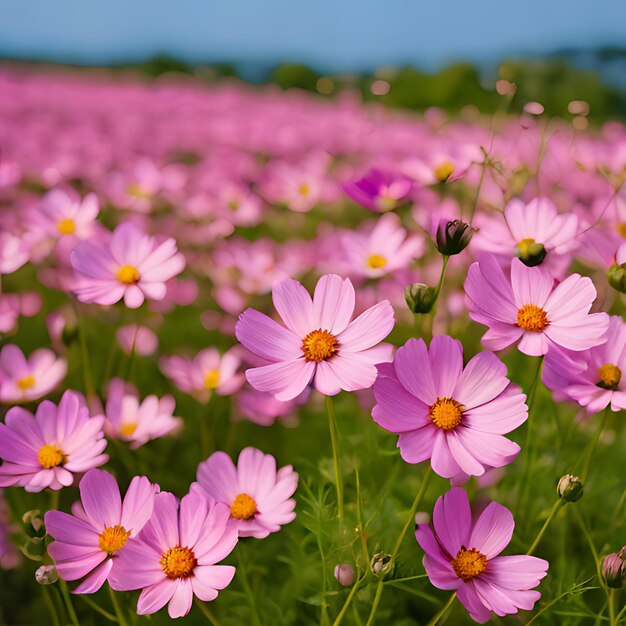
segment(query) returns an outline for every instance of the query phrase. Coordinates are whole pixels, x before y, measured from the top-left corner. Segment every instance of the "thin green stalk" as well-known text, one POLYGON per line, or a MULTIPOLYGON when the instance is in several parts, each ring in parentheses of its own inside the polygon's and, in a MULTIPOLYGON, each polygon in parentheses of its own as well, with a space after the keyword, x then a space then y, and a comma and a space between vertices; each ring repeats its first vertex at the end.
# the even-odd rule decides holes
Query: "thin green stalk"
POLYGON ((53 626, 60 626, 60 620, 53 601, 51 597, 49 589, 43 585, 41 587, 44 599, 49 611, 53 626))
POLYGON ((78 308, 76 308, 79 339, 83 376, 85 392, 88 399, 94 398, 95 394, 91 369, 89 359, 89 354, 87 345, 86 332, 83 318, 80 314, 78 308))
POLYGON ((50 490, 50 494, 49 509, 47 510, 58 510, 59 506, 60 492, 60 490, 50 490))
POLYGON ((241 574, 239 577, 246 596, 247 597, 252 611, 253 621, 257 626, 262 626, 259 616, 258 608, 254 594, 248 580, 248 575, 244 554, 243 545, 240 545, 238 556, 239 558, 239 566, 241 574))
POLYGON ((108 620, 116 623, 120 623, 117 617, 104 609, 92 600, 85 594, 79 594, 77 597, 79 598, 87 604, 93 609, 104 617, 108 620))
POLYGON ((213 626, 220 626, 217 620, 206 604, 201 601, 196 597, 195 600, 195 604, 212 625, 213 626))
POLYGON ((608 604, 609 610, 609 618, 610 626, 616 626, 618 622, 617 623, 616 616, 616 610, 615 606, 616 590, 611 587, 609 594, 608 604))
POLYGON ((333 455, 333 460, 338 511, 339 521, 341 527, 343 528, 344 511, 343 508, 343 485, 339 462, 338 437, 337 427, 334 407, 331 396, 326 396, 326 403, 329 425, 330 436, 333 455))
POLYGON ((426 337, 432 337, 435 317, 436 317, 437 305, 444 281, 447 267, 450 257, 446 255, 442 255, 442 266, 438 283, 435 289, 433 304, 427 319, 427 327, 425 333, 426 337))
POLYGON ((439 612, 435 615, 433 619, 429 622, 427 626, 435 626, 439 621, 445 614, 451 606, 455 599, 457 594, 455 593, 451 595, 449 599, 439 612))
POLYGON ((214 392, 209 391, 210 394, 207 402, 205 406, 204 415, 200 414, 200 432, 201 454, 202 460, 208 457, 211 451, 212 445, 212 440, 209 420, 216 421, 212 419, 211 414, 214 404, 214 392))
POLYGON ((605 425, 608 414, 611 410, 610 405, 606 407, 600 420, 593 437, 587 447, 583 457, 583 467, 581 473, 581 481, 585 484, 588 474, 592 458, 605 425))
POLYGON ((121 626, 128 626, 128 623, 124 615, 124 612, 114 591, 108 584, 109 593, 117 618, 117 620, 121 626))
POLYGON ((371 626, 374 622, 375 617, 382 594, 383 588, 383 577, 379 578, 373 603, 372 607, 366 626, 371 626))
POLYGON ((473 221, 478 204, 481 190, 484 180, 486 171, 487 163, 487 156, 486 154, 481 164, 481 174, 475 195, 472 207, 469 218, 469 224, 473 221))
POLYGON ((81 626, 74 608, 72 602, 67 585, 64 581, 60 579, 59 582, 61 591, 70 620, 74 626, 81 626))
POLYGON ((339 626, 345 615, 354 597, 362 582, 366 578, 367 574, 366 572, 361 578, 356 581, 351 590, 341 610, 337 617, 333 622, 333 626, 339 626))
POLYGON ((554 504, 548 516, 540 530, 535 539, 528 550, 526 554, 530 556, 532 555, 540 542, 545 532, 552 520, 555 516, 560 508, 564 503, 563 499, 558 499, 554 504))

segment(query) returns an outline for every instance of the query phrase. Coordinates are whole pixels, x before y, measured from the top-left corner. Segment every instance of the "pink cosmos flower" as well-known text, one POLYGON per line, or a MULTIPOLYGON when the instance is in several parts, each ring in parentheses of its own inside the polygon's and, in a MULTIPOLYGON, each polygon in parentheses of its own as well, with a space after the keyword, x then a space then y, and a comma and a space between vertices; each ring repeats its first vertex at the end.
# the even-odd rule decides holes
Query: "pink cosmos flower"
POLYGON ((613 411, 626 410, 626 353, 626 323, 618 316, 610 316, 606 343, 581 352, 575 352, 563 350, 550 350, 547 354, 541 378, 547 387, 555 392, 559 399, 565 398, 573 400, 586 408, 588 413, 596 413, 610 405, 613 411))
POLYGON ((385 170, 373 168, 364 177, 354 182, 347 183, 342 186, 345 193, 354 201, 375 212, 383 212, 393 210, 402 201, 406 198, 411 190, 413 183, 407 178, 385 170))
POLYGON ((55 189, 43 195, 39 206, 37 226, 44 229, 48 235, 56 239, 71 236, 82 240, 92 235, 94 223, 99 213, 99 202, 95 193, 89 193, 82 200, 73 190, 55 189))
POLYGON ((296 410, 307 402, 310 394, 310 389, 306 388, 300 395, 289 401, 279 401, 272 395, 247 386, 237 394, 236 399, 241 414, 246 418, 256 424, 267 427, 272 426, 279 418, 285 425, 293 425, 297 423, 296 410))
POLYGON ((44 396, 57 386, 65 376, 67 369, 67 363, 65 359, 57 357, 50 349, 38 349, 27 358, 15 344, 7 344, 0 351, 0 401, 7 403, 20 403, 35 400, 44 396))
POLYGON ((3 231, 0 235, 0 275, 5 274, 11 274, 24 265, 29 260, 31 252, 30 247, 25 238, 3 231))
POLYGON ((49 486, 54 491, 73 484, 74 475, 104 464, 108 459, 108 455, 102 453, 107 444, 102 431, 104 416, 91 417, 83 397, 74 391, 68 390, 62 396, 58 406, 47 400, 40 403, 34 415, 20 407, 13 407, 7 412, 5 424, 0 424, 0 458, 4 461, 0 468, 0 486, 22 486, 29 492, 38 492, 49 486))
POLYGON ((418 463, 430 459, 433 468, 439 475, 459 481, 471 476, 482 476, 489 467, 501 467, 513 461, 519 452, 520 446, 503 436, 518 427, 527 419, 528 409, 525 403, 526 396, 506 378, 506 366, 491 352, 483 352, 476 355, 463 368, 463 348, 460 342, 447 336, 435 336, 428 351, 423 340, 411 339, 397 351, 393 362, 378 365, 379 373, 373 388, 376 401, 371 417, 383 428, 399 435, 398 442, 402 458, 409 463, 418 463))
POLYGON ((169 434, 182 425, 182 419, 173 416, 175 405, 174 399, 170 394, 159 398, 155 395, 149 395, 140 402, 136 389, 119 378, 113 378, 109 383, 106 405, 106 420, 104 424, 104 429, 107 436, 130 442, 133 449, 140 447, 149 441, 169 434))
POLYGON ((576 238, 579 230, 578 216, 573 213, 559 214, 553 202, 546 198, 535 198, 526 204, 517 198, 512 200, 505 206, 504 219, 499 215, 478 220, 479 228, 472 245, 474 249, 494 254, 504 259, 518 258, 528 266, 542 265, 554 275, 560 275, 566 271, 571 261, 572 253, 578 245, 576 238))
POLYGON ((388 214, 379 218, 371 232, 348 231, 341 238, 341 246, 346 256, 350 270, 357 276, 371 278, 378 278, 409 266, 412 261, 423 252, 423 241, 415 235, 409 235, 407 231, 401 227, 400 218, 394 214, 388 214))
POLYGON ((510 280, 506 278, 494 255, 487 255, 479 262, 471 265, 465 284, 470 316, 475 321, 489 327, 482 339, 483 345, 492 350, 501 350, 519 341, 518 349, 525 354, 536 356, 546 354, 552 345, 576 351, 582 351, 605 342, 609 316, 605 313, 588 313, 597 294, 590 278, 573 273, 555 287, 553 278, 541 268, 526 267, 519 259, 512 259, 510 280))
POLYGON ((263 538, 274 532, 279 531, 281 527, 295 519, 295 502, 291 497, 297 488, 298 476, 290 464, 277 470, 275 457, 252 447, 242 449, 238 459, 237 468, 226 453, 219 451, 214 453, 205 461, 199 464, 197 474, 197 482, 192 484, 190 492, 204 495, 228 506, 230 511, 230 524, 238 533, 238 537, 248 537, 263 538))
POLYGON ((150 329, 145 326, 134 324, 121 327, 117 330, 116 337, 118 344, 124 353, 130 355, 134 350, 134 353, 143 356, 148 356, 154 354, 158 347, 158 339, 155 333, 150 329))
POLYGON ((251 385, 258 390, 272 393, 279 400, 285 401, 297 397, 313 379, 316 390, 326 395, 336 395, 341 389, 351 391, 371 387, 376 377, 376 364, 384 360, 377 345, 389 334, 394 324, 394 314, 390 303, 385 300, 368 309, 351 322, 355 306, 355 293, 351 281, 330 273, 318 281, 312 301, 305 288, 298 282, 290 279, 277 284, 272 291, 274 305, 285 325, 280 325, 255 309, 247 309, 240 317, 236 327, 236 336, 245 347, 272 364, 246 370, 246 376, 251 385))
POLYGON ((233 395, 244 383, 243 375, 238 370, 242 361, 240 353, 240 347, 236 346, 227 351, 223 355, 215 348, 209 348, 201 351, 192 359, 177 356, 163 357, 160 361, 160 369, 180 390, 195 397, 201 402, 207 402, 213 390, 219 395, 233 395))
POLYGON ((44 518, 47 532, 56 540, 48 546, 48 552, 54 561, 60 577, 67 581, 83 579, 73 593, 95 593, 109 577, 118 564, 118 558, 131 538, 136 537, 152 515, 155 494, 159 489, 144 476, 135 476, 131 481, 123 501, 116 479, 108 472, 91 468, 82 478, 79 485, 81 502, 76 502, 72 508, 73 515, 54 510, 46 513, 44 518))
POLYGON ((139 308, 145 299, 162 300, 166 294, 166 281, 181 272, 186 264, 182 254, 177 253, 176 243, 173 238, 159 239, 146 234, 129 221, 116 227, 108 241, 97 243, 86 241, 80 242, 71 253, 71 263, 77 276, 77 283, 74 289, 80 301, 108 305, 114 304, 123 297, 126 305, 130 308, 139 308))
POLYGON ((168 603, 168 613, 171 618, 183 617, 191 608, 194 595, 203 601, 212 601, 231 581, 235 573, 235 567, 215 564, 231 553, 238 540, 236 529, 228 524, 229 514, 228 507, 197 494, 189 493, 179 501, 172 493, 162 492, 155 496, 153 515, 136 538, 130 541, 119 554, 115 569, 111 573, 109 582, 114 589, 121 591, 142 589, 137 606, 137 614, 142 615, 154 613, 168 603))
POLYGON ((423 564, 432 584, 439 589, 456 590, 458 599, 477 623, 486 623, 494 613, 499 616, 517 613, 519 609, 530 610, 542 595, 537 591, 532 591, 546 575, 549 565, 547 561, 536 557, 523 555, 499 556, 502 551, 510 542, 514 528, 514 519, 509 510, 497 503, 491 502, 473 522, 466 491, 455 487, 439 498, 434 506, 433 521, 434 532, 426 525, 419 525, 416 531, 416 539, 425 553, 423 564))

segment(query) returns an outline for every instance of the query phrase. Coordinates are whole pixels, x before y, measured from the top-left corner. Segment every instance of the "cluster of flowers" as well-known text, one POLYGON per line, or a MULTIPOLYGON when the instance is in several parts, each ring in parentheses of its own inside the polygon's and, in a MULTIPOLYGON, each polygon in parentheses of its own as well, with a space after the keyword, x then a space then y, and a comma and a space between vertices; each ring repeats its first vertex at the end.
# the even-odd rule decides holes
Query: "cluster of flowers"
MULTIPOLYGON (((437 588, 453 589, 476 622, 532 608, 541 594, 533 590, 547 573, 548 562, 532 556, 499 556, 511 539, 514 523, 510 511, 493 502, 473 521, 464 482, 514 462, 521 448, 506 436, 528 420, 527 396, 510 380, 497 352, 515 345, 525 355, 545 358, 541 379, 557 402, 576 402, 588 414, 626 409, 626 325, 621 317, 591 310, 598 296, 607 311, 618 292, 626 292, 625 129, 608 123, 600 134, 580 133, 563 123, 551 134, 538 119, 509 120, 492 136, 483 124, 449 120, 441 111, 428 111, 423 121, 369 109, 347 98, 333 105, 301 95, 223 86, 209 91, 167 80, 149 86, 46 76, 21 76, 0 73, 0 90, 9 95, 0 104, 0 278, 33 264, 41 284, 69 295, 95 314, 114 305, 151 310, 149 322, 119 327, 116 340, 126 354, 145 356, 158 353, 158 322, 172 307, 203 303, 198 285, 208 283, 212 302, 200 316, 203 326, 237 339, 240 344, 223 353, 210 346, 191 356, 160 356, 159 368, 177 389, 204 403, 214 394, 234 396, 237 414, 265 426, 292 415, 314 389, 325 396, 373 389, 373 421, 397 436, 400 454, 407 463, 425 462, 454 486, 434 505, 433 530, 420 524, 416 533, 430 580, 437 588), (464 287, 442 297, 432 342, 412 338, 397 349, 384 341, 395 326, 420 313, 435 312, 449 258, 464 287), (464 312, 487 329, 481 340, 485 349, 464 362, 463 345, 445 332, 464 312), (362 218, 354 228, 334 228, 323 222, 356 214, 362 218), (323 217, 313 237, 299 214, 315 210, 323 217), (281 323, 253 306, 270 293, 281 323), (252 240, 232 234, 260 224, 270 235, 252 240), (321 275, 313 294, 291 276, 321 275), (468 214, 456 189, 471 189, 477 199, 468 214), (585 266, 596 279, 569 272, 574 260, 585 266), (285 229, 294 236, 279 244, 285 229)), ((122 501, 115 477, 97 468, 107 462, 105 435, 137 447, 183 428, 172 396, 142 398, 128 380, 106 379, 103 400, 67 389, 58 404, 44 399, 33 414, 18 405, 39 400, 59 386, 68 371, 63 342, 77 325, 75 309, 61 308, 46 317, 52 346, 26 355, 11 342, 0 350, 0 402, 11 406, 0 429, 0 485, 35 492, 72 486, 80 477, 81 500, 69 514, 49 510, 44 521, 54 541, 47 548, 62 579, 79 582, 76 593, 94 593, 107 580, 115 590, 141 589, 137 613, 153 613, 168 603, 172 618, 187 614, 194 596, 209 601, 233 579, 234 567, 218 565, 235 547, 238 537, 264 537, 294 519, 297 473, 254 448, 243 449, 236 468, 226 453, 216 452, 198 467, 197 481, 180 501, 142 476, 133 478, 122 501)), ((35 293, 0 293, 0 332, 14 333, 20 317, 36 314, 42 304, 35 293)))

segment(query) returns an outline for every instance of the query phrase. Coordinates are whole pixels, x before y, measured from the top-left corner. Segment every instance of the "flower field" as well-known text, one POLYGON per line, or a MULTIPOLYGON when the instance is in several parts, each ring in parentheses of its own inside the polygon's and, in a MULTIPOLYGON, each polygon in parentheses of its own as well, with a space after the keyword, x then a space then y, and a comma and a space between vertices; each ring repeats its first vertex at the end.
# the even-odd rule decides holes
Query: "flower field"
POLYGON ((501 79, 496 86, 502 106, 487 116, 468 106, 455 116, 431 107, 421 114, 365 102, 348 88, 331 97, 224 80, 206 84, 196 78, 0 69, 0 623, 65 625, 199 623, 227 626, 514 624, 615 625, 626 622, 625 480, 626 340, 626 128, 615 120, 598 124, 584 101, 572 101, 568 117, 549 117, 538 102, 525 103, 521 114, 510 112, 516 85, 501 79))

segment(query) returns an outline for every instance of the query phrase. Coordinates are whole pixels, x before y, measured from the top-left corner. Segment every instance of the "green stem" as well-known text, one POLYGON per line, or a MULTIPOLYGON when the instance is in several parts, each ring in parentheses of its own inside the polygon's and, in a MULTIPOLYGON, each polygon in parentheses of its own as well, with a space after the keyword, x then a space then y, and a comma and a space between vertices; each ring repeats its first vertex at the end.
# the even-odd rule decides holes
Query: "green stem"
POLYGON ((120 623, 117 617, 104 609, 90 599, 88 595, 84 594, 79 594, 77 597, 79 598, 87 604, 93 609, 104 617, 108 620, 116 623, 120 623))
POLYGON ((438 622, 445 614, 451 606, 455 600, 457 593, 456 595, 456 591, 449 599, 439 612, 435 615, 433 619, 429 622, 427 626, 435 626, 438 622))
POLYGON ((469 218, 470 225, 473 220, 478 204, 481 190, 484 180, 486 171, 487 161, 487 156, 486 154, 481 164, 481 174, 478 185, 476 191, 473 203, 469 218))
POLYGON ((95 396, 92 374, 89 360, 86 336, 86 332, 84 324, 84 320, 80 314, 78 308, 76 308, 78 330, 83 374, 85 392, 88 400, 95 396))
POLYGON ((609 618, 610 626, 616 626, 618 622, 617 623, 616 617, 615 602, 616 590, 611 587, 609 594, 608 604, 609 608, 609 618))
POLYGON ((333 626, 339 626, 345 615, 354 597, 362 582, 366 577, 365 573, 360 579, 356 581, 351 590, 340 612, 337 617, 333 623, 333 626))
POLYGON ((219 626, 219 623, 206 604, 201 601, 196 597, 195 600, 195 604, 213 626, 219 626))
POLYGON ((109 586, 108 586, 110 598, 114 608, 116 616, 120 626, 128 626, 128 623, 124 615, 123 610, 115 593, 113 589, 109 586))
POLYGON ((70 620, 74 626, 80 626, 80 623, 75 612, 69 592, 67 585, 64 581, 60 579, 59 582, 61 591, 68 613, 70 620))
POLYGON ((602 432, 610 409, 610 405, 607 406, 597 427, 593 437, 587 447, 584 454, 583 461, 583 468, 581 472, 581 480, 585 485, 593 455, 602 432))
POLYGON ((526 554, 530 556, 532 555, 537 547, 550 523, 557 513, 560 508, 564 503, 563 499, 558 499, 554 504, 548 516, 540 530, 535 539, 528 550, 526 554))
POLYGON ((50 592, 46 586, 42 585, 41 587, 44 599, 49 611, 53 626, 60 626, 60 620, 53 601, 51 597, 50 592))
POLYGON ((50 490, 50 494, 49 509, 47 510, 58 510, 59 508, 60 490, 50 490))
POLYGON ((446 270, 450 257, 446 255, 442 255, 442 266, 438 283, 435 290, 433 303, 431 311, 428 317, 428 326, 426 330, 426 335, 432 338, 434 321, 436 316, 437 306, 439 298, 442 288, 446 272, 446 270))
POLYGON ((254 623, 258 626, 262 626, 260 621, 258 609, 253 591, 249 583, 247 574, 248 574, 245 561, 243 545, 240 545, 239 554, 239 566, 241 573, 240 580, 245 593, 248 599, 252 613, 254 623))
POLYGON ((378 582, 374 599, 369 617, 366 626, 371 626, 374 622, 375 617, 382 594, 383 588, 383 579, 381 576, 378 581, 378 582))
POLYGON ((329 425, 330 436, 333 455, 333 460, 338 511, 339 521, 341 527, 343 527, 344 510, 343 509, 343 486, 342 477, 340 472, 338 444, 338 435, 334 407, 331 396, 326 396, 326 403, 329 425))
POLYGON ((211 411, 213 410, 214 403, 213 399, 215 394, 211 391, 209 391, 210 394, 207 402, 205 406, 204 415, 200 414, 200 428, 201 458, 204 459, 208 458, 210 452, 212 447, 212 440, 210 427, 210 420, 215 422, 211 415, 211 411))

